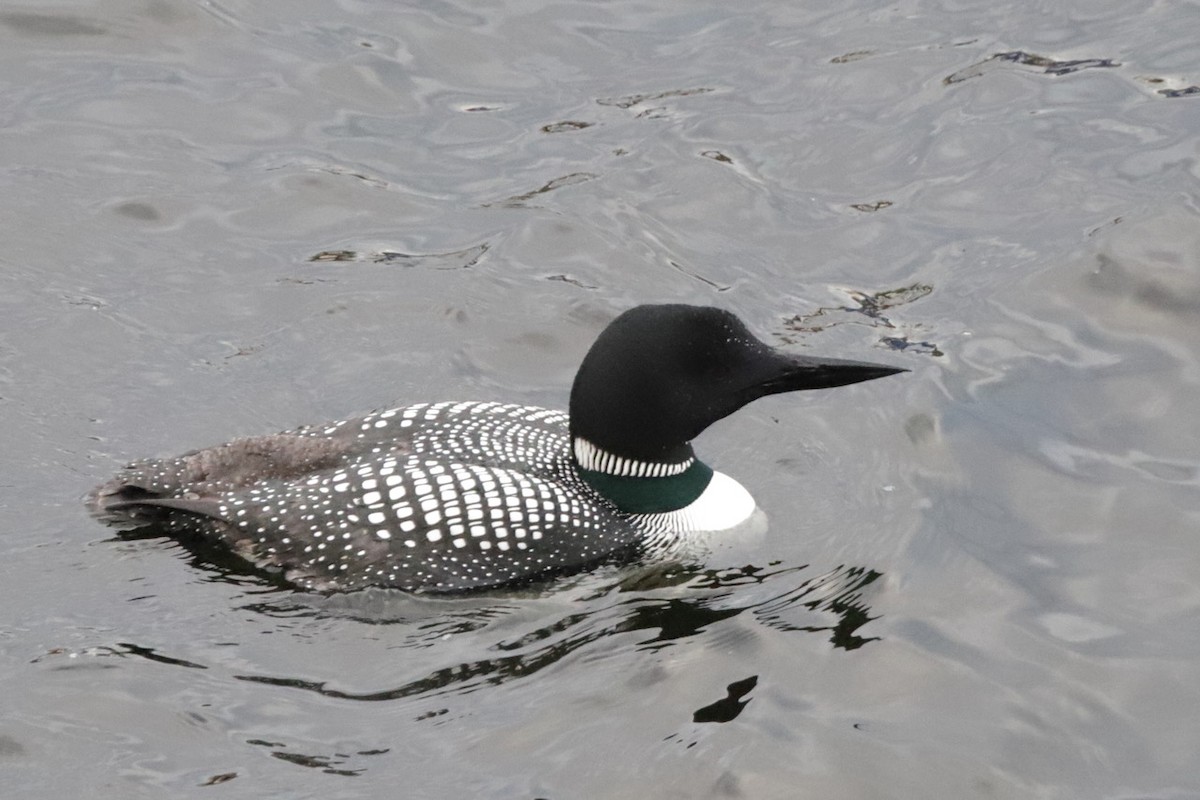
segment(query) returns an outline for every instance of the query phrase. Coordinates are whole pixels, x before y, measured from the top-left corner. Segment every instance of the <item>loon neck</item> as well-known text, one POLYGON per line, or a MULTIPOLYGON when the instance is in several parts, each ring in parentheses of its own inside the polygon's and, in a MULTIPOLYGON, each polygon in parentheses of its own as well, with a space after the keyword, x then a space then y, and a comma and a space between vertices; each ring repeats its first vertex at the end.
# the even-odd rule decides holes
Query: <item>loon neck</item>
POLYGON ((685 472, 697 462, 694 453, 689 443, 673 450, 670 458, 649 461, 618 455, 601 448, 583 437, 575 436, 572 441, 572 450, 576 465, 581 469, 615 476, 652 478, 676 476, 685 472))
POLYGON ((572 441, 573 461, 580 475, 588 485, 623 511, 632 514, 667 513, 685 508, 702 495, 712 479, 713 470, 695 457, 689 444, 676 451, 684 456, 681 460, 666 462, 644 461, 608 452, 582 437, 574 437, 572 441))

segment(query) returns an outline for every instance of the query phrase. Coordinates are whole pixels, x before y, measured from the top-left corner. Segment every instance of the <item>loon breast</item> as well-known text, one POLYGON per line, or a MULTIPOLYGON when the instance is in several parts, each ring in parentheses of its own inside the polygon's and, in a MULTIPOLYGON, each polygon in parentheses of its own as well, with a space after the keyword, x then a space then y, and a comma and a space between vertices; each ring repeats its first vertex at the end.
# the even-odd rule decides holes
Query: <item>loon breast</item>
POLYGON ((737 527, 749 520, 757 509, 757 505, 750 492, 734 479, 719 471, 714 471, 707 486, 699 497, 684 508, 658 515, 655 524, 668 529, 684 532, 721 532, 737 527))

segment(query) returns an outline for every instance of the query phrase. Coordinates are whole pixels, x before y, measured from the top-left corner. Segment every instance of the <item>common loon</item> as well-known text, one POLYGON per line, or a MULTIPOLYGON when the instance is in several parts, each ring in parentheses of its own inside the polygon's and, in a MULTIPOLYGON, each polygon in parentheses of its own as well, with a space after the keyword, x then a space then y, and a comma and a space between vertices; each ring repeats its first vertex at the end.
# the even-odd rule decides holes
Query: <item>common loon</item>
POLYGON ((580 365, 570 395, 569 412, 493 402, 444 402, 391 408, 352 419, 237 440, 170 459, 137 461, 88 495, 89 508, 102 520, 122 528, 154 527, 167 534, 199 535, 304 590, 330 592, 382 586, 417 592, 463 592, 578 571, 599 563, 673 545, 691 532, 729 529, 751 517, 756 503, 740 484, 697 459, 690 442, 708 426, 758 398, 775 393, 840 386, 906 371, 892 366, 786 354, 758 340, 734 314, 714 307, 643 304, 621 314, 600 334, 580 365))

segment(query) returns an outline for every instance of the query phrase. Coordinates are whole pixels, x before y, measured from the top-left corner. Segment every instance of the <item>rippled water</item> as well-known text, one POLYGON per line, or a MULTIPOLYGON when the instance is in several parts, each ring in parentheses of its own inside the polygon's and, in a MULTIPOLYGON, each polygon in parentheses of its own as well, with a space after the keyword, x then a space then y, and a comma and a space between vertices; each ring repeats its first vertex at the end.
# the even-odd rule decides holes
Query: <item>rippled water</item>
POLYGON ((1195 421, 1200 413, 1200 16, 1194 3, 535 4, 100 1, 0 8, 0 310, 0 570, 6 614, 0 637, 0 791, 7 797, 818 797, 1200 798, 1195 710, 1200 704, 1200 471, 1195 421), (604 322, 633 303, 664 300, 723 304, 777 343, 815 353, 898 363, 912 374, 835 391, 768 398, 716 426, 697 445, 707 460, 751 488, 771 520, 764 539, 721 547, 707 562, 600 571, 534 591, 431 601, 384 592, 327 598, 298 595, 197 560, 168 540, 120 541, 86 517, 79 497, 123 462, 408 401, 485 398, 563 407, 577 361, 604 322))

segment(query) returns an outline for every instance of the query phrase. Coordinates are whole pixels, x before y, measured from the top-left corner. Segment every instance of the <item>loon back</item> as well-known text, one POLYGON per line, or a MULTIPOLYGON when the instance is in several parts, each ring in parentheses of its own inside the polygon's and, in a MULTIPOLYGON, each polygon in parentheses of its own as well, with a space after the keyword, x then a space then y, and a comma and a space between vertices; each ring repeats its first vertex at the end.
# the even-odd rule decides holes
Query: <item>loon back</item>
POLYGON ((762 344, 734 315, 711 307, 641 306, 617 317, 599 337, 582 363, 572 390, 570 412, 487 402, 446 402, 389 409, 353 419, 238 440, 171 459, 137 461, 88 496, 94 515, 120 528, 151 527, 168 534, 197 536, 228 548, 259 568, 277 572, 300 589, 346 592, 374 585, 429 592, 459 592, 528 581, 671 547, 690 531, 724 529, 742 522, 755 508, 749 492, 695 458, 690 441, 711 423, 765 394, 847 384, 904 371, 879 365, 791 356, 762 344))

